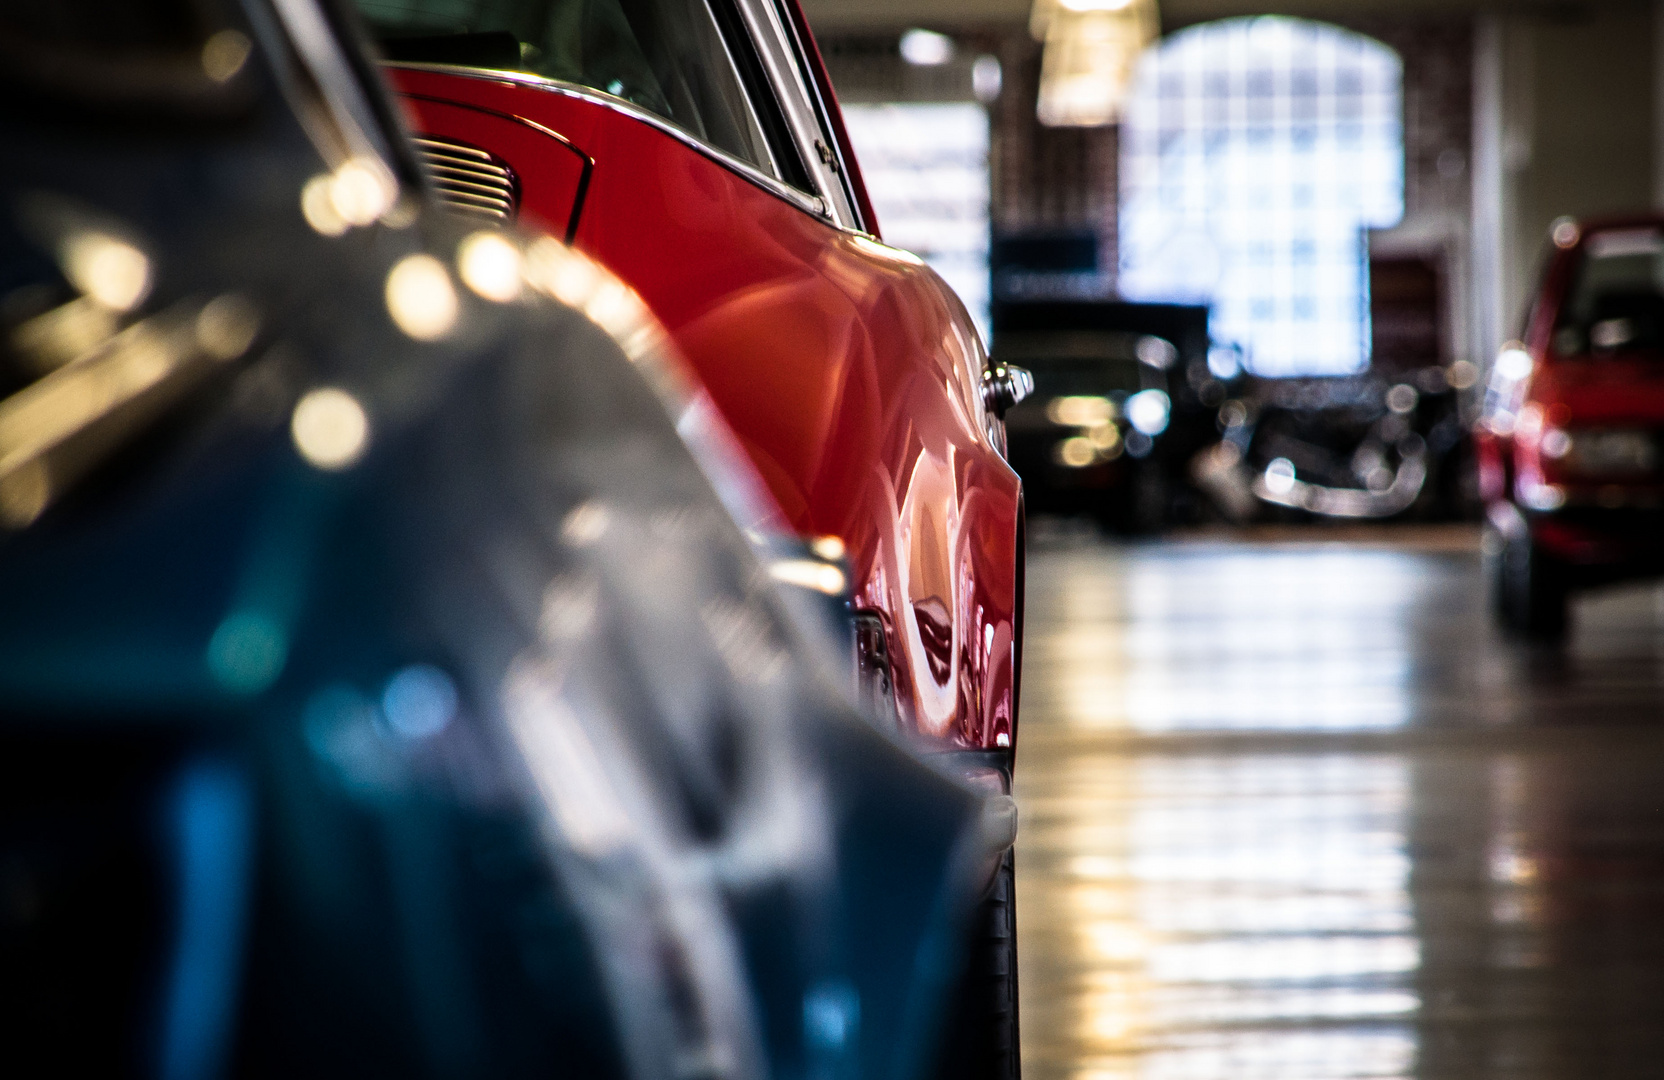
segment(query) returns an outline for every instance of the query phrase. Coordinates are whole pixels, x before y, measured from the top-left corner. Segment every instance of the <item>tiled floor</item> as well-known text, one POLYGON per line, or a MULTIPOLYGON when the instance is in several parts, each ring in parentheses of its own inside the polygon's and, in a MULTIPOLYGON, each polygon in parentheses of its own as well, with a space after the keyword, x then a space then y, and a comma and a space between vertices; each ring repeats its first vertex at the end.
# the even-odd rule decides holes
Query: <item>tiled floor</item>
POLYGON ((1475 533, 1390 534, 1342 543, 1209 540, 1119 547, 1082 532, 1055 529, 1032 545, 1018 790, 1023 820, 1018 856, 1023 1049, 1027 1080, 1339 1080, 1343 1078, 1664 1077, 1664 594, 1642 586, 1580 600, 1575 635, 1564 653, 1534 651, 1499 640, 1487 622, 1475 533))

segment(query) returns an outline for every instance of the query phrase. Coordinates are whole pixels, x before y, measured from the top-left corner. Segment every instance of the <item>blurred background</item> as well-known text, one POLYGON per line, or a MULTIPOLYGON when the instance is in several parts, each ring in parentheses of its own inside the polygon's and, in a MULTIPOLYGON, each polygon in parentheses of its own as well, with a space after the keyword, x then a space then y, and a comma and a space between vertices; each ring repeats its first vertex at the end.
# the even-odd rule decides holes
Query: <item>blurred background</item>
POLYGON ((1654 1076, 1664 1055, 1656 1004, 1664 987, 1663 699, 1664 593, 1657 588, 1661 357, 1641 339, 1660 288, 1658 210, 1664 206, 1664 13, 1655 3, 1339 0, 804 0, 843 103, 886 240, 919 251, 954 285, 1001 360, 1033 369, 1037 394, 1007 417, 1013 464, 1024 477, 1030 514, 1018 853, 1024 1066, 1032 1080, 1143 1077, 1654 1076), (1575 266, 1617 266, 1583 237, 1605 221, 1638 264, 1622 307, 1586 326, 1551 311, 1575 266), (1625 465, 1575 458, 1566 448, 1627 439, 1625 465), (1612 346, 1548 335, 1611 326, 1612 346))

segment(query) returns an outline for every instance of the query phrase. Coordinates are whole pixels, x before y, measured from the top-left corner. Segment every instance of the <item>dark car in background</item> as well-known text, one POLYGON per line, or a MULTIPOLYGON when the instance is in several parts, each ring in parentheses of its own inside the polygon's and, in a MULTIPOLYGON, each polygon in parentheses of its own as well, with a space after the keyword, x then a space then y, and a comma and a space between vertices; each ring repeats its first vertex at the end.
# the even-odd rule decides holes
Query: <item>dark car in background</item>
POLYGON ((1646 215, 1628 219, 1580 223, 1564 218, 1553 225, 1550 250, 1520 339, 1504 347, 1493 364, 1475 434, 1495 607, 1504 626, 1528 637, 1554 639, 1566 632, 1568 596, 1585 587, 1664 573, 1659 537, 1664 533, 1664 284, 1664 216, 1646 215))
POLYGON ((840 658, 792 610, 741 530, 755 483, 633 293, 563 244, 459 225, 423 207, 423 179, 335 8, 306 1, 119 4, 82 0, 0 12, 0 375, 0 983, 12 1075, 321 1076, 918 1077, 932 1067, 964 917, 1000 853, 987 847, 978 796, 934 773, 858 717, 835 685, 840 658))
POLYGON ((1220 441, 1192 460, 1192 476, 1227 518, 1242 521, 1285 515, 1298 518, 1383 519, 1408 516, 1426 520, 1449 520, 1463 515, 1466 496, 1462 476, 1466 438, 1456 391, 1443 367, 1429 366, 1417 370, 1323 378, 1243 379, 1217 411, 1220 441))
POLYGON ((1188 514, 1189 484, 1186 468, 1193 454, 1216 439, 1215 410, 1226 393, 1226 384, 1210 370, 1207 307, 1103 300, 1006 299, 994 304, 992 354, 996 364, 1017 365, 1033 373, 1034 393, 1005 414, 1010 460, 1023 479, 1030 510, 1091 516, 1113 530, 1136 533, 1156 530, 1188 514))

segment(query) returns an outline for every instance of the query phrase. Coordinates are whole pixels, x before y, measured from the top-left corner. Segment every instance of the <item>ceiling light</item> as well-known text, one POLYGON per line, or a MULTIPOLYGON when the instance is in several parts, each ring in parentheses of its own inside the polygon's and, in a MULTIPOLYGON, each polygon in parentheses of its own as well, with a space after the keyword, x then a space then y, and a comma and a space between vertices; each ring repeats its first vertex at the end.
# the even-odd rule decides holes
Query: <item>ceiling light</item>
POLYGON ((922 29, 912 29, 905 32, 900 38, 900 51, 904 60, 910 64, 922 66, 935 66, 947 63, 952 59, 954 52, 953 40, 945 35, 922 29))
POLYGON ((1158 34, 1159 23, 1154 0, 1037 0, 1030 25, 1043 36, 1044 46, 1037 112, 1040 122, 1048 126, 1100 126, 1118 122, 1140 55, 1158 34))
POLYGON ((977 57, 972 67, 972 82, 973 94, 977 100, 986 104, 998 99, 1002 87, 1003 75, 999 60, 990 54, 977 57))

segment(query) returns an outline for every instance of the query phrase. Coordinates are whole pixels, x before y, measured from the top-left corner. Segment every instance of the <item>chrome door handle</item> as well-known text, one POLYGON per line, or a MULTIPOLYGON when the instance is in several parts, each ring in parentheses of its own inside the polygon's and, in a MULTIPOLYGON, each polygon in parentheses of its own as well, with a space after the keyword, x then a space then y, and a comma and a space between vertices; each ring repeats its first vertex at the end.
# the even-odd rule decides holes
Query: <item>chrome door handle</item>
POLYGON ((998 418, 1002 419, 1008 410, 1025 399, 1033 392, 1034 384, 1032 373, 1025 368, 1007 364, 995 364, 985 370, 982 376, 981 391, 984 404, 998 418))

